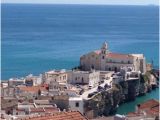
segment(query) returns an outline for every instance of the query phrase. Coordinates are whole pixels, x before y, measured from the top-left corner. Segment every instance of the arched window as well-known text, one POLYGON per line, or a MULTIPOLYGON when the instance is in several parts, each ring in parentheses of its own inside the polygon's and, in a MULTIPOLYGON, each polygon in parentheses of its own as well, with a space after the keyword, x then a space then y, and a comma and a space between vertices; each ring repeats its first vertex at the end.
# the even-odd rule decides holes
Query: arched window
POLYGON ((104 59, 104 56, 102 56, 102 59, 104 59))

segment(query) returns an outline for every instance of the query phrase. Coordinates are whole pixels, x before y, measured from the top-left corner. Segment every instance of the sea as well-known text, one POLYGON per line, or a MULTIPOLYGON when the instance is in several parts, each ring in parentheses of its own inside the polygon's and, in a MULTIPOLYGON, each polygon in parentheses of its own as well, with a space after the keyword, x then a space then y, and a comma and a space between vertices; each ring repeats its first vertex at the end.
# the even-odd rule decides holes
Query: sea
MULTIPOLYGON (((47 71, 55 69, 70 69, 79 65, 79 60, 80 56, 88 52, 99 49, 103 42, 107 42, 109 46, 109 50, 118 53, 141 53, 145 55, 147 62, 153 63, 154 67, 159 68, 159 13, 158 6, 149 5, 147 6, 126 6, 114 5, 116 6, 108 5, 80 5, 58 4, 2 4, 1 7, 1 55, 1 80, 7 80, 12 77, 23 77, 29 74, 38 75, 47 71)), ((159 99, 158 96, 158 89, 145 96, 137 98, 135 102, 127 103, 119 107, 118 113, 124 114, 129 111, 133 111, 135 104, 151 98, 159 99)))

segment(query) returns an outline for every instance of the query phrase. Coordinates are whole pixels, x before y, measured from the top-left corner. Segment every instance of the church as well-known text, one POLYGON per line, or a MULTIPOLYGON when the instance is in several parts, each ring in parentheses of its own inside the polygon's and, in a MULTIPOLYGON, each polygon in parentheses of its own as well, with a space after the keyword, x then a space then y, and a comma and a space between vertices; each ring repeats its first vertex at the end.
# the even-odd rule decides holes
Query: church
POLYGON ((146 62, 145 58, 143 54, 126 54, 116 53, 109 51, 108 46, 107 42, 103 43, 101 48, 100 50, 96 50, 83 55, 80 58, 80 65, 82 69, 82 70, 89 71, 92 69, 106 71, 113 71, 117 72, 120 71, 121 68, 126 67, 130 68, 134 71, 140 71, 141 73, 145 73, 146 71, 146 62))

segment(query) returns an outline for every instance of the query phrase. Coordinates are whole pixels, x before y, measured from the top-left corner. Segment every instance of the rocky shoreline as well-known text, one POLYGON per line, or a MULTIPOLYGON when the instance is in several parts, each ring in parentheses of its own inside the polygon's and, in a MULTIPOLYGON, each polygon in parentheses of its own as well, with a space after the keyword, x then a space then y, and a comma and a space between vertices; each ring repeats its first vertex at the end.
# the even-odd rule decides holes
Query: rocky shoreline
POLYGON ((104 115, 105 116, 114 115, 116 112, 119 105, 130 101, 134 101, 136 98, 136 97, 145 95, 146 93, 150 92, 155 89, 159 86, 158 81, 159 83, 159 74, 153 70, 149 71, 142 75, 141 73, 140 78, 140 79, 135 80, 123 81, 118 84, 114 84, 112 89, 99 93, 93 97, 93 99, 88 100, 84 102, 85 108, 84 106, 86 113, 87 113, 91 112, 94 116, 95 117, 104 115))

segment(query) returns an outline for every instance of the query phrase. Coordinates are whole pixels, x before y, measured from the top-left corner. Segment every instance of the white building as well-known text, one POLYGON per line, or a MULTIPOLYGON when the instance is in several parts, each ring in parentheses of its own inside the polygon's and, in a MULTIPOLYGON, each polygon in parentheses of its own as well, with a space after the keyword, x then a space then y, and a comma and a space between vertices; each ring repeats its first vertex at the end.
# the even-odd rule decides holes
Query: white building
POLYGON ((67 74, 65 70, 59 70, 61 71, 57 70, 53 70, 51 71, 45 72, 44 76, 45 76, 44 80, 45 78, 45 82, 49 84, 51 81, 55 81, 61 83, 66 83, 67 81, 67 74))
POLYGON ((123 68, 119 71, 121 72, 114 73, 112 77, 112 83, 115 84, 116 84, 123 81, 131 80, 135 80, 140 79, 140 73, 142 72, 138 71, 134 71, 131 69, 127 68, 123 68))
POLYGON ((81 55, 80 61, 80 65, 83 71, 84 70, 91 70, 91 69, 107 71, 116 71, 114 72, 120 71, 121 67, 131 67, 136 71, 142 71, 140 72, 145 73, 146 71, 146 67, 145 58, 143 54, 126 54, 114 53, 109 51, 107 43, 104 43, 101 48, 100 50, 97 50, 86 54, 82 56, 81 55))
POLYGON ((10 78, 8 82, 8 86, 11 87, 25 84, 25 79, 21 78, 22 79, 14 78, 10 78))
POLYGON ((32 74, 28 74, 30 75, 26 76, 25 81, 26 85, 31 86, 37 86, 42 84, 43 82, 42 74, 41 74, 38 76, 33 76, 32 74))
POLYGON ((80 114, 84 114, 84 106, 83 99, 80 97, 70 97, 69 100, 69 106, 70 110, 78 111, 82 113, 80 114))
POLYGON ((68 75, 67 79, 68 83, 73 84, 88 84, 90 86, 94 86, 98 84, 100 80, 99 75, 100 77, 100 72, 98 71, 93 71, 95 70, 91 71, 76 71, 72 70, 74 71, 70 71, 66 72, 68 73, 68 75))
POLYGON ((115 71, 100 71, 100 81, 108 80, 112 75, 114 72, 115 71))

